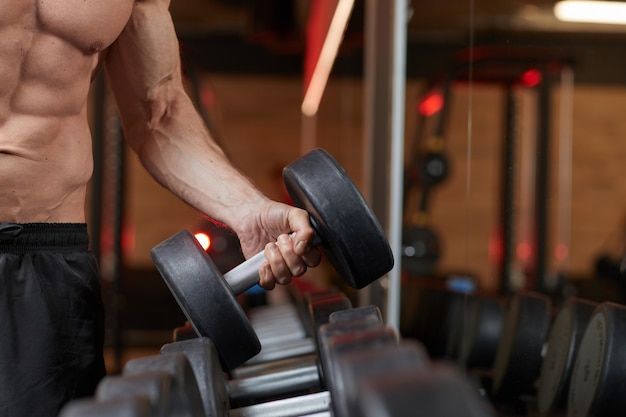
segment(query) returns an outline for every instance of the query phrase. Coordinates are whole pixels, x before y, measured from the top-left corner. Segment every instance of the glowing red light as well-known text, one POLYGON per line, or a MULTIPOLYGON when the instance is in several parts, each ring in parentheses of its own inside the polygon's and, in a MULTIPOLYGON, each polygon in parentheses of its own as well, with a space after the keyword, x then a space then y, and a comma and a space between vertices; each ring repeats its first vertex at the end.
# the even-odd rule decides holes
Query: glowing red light
POLYGON ((199 232, 194 235, 202 247, 205 251, 209 248, 211 244, 211 240, 209 236, 205 233, 201 232, 199 232))
POLYGON ((524 242, 518 244, 516 250, 517 257, 522 260, 529 260, 531 255, 531 247, 529 243, 524 242))
POLYGON ((443 107, 444 103, 443 97, 439 91, 435 91, 430 93, 425 96, 419 104, 418 109, 420 113, 424 116, 428 117, 433 115, 440 111, 443 107))
POLYGON ((562 261, 566 260, 568 258, 569 252, 568 246, 562 243, 560 243, 556 245, 555 250, 555 256, 557 260, 562 261))
POLYGON ((529 69, 523 73, 520 79, 523 85, 527 87, 534 87, 541 83, 542 79, 542 75, 540 71, 536 69, 529 69))

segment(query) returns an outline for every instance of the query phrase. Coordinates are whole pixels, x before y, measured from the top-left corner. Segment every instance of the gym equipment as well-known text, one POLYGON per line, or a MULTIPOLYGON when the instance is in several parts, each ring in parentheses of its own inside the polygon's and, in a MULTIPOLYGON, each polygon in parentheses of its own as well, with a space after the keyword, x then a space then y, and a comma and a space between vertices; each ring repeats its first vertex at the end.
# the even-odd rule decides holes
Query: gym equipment
POLYGON ((246 362, 246 365, 256 364, 283 359, 299 355, 311 354, 317 352, 317 341, 316 339, 318 327, 329 320, 329 315, 336 311, 342 311, 352 309, 352 303, 345 294, 334 290, 329 290, 316 293, 309 293, 299 305, 301 305, 301 321, 308 337, 304 338, 297 338, 287 337, 280 339, 273 339, 271 344, 263 344, 260 353, 246 362))
POLYGON ((464 311, 468 294, 453 291, 438 282, 425 282, 419 284, 415 292, 417 298, 414 302, 415 310, 412 315, 413 324, 405 333, 415 338, 424 344, 430 356, 435 359, 452 356, 448 353, 456 350, 456 344, 453 344, 455 330, 458 326, 459 317, 464 318, 457 313, 464 311))
MULTIPOLYGON (((202 396, 202 400, 208 416, 222 415, 224 411, 230 408, 230 401, 235 402, 243 399, 264 398, 310 389, 320 386, 321 381, 318 360, 311 358, 305 359, 301 358, 281 368, 275 364, 265 365, 256 365, 254 371, 242 371, 245 377, 228 380, 221 368, 213 343, 207 338, 197 338, 164 345, 161 350, 163 354, 170 352, 178 352, 184 354, 192 365, 202 396)), ((376 308, 361 308, 350 312, 350 316, 355 319, 351 322, 344 320, 340 323, 344 332, 358 333, 364 330, 382 326, 380 319, 380 311, 376 308)), ((343 311, 336 311, 340 318, 343 311)), ((389 337, 385 334, 378 337, 389 337)), ((159 360, 157 355, 154 361, 159 360)), ((361 348, 368 345, 362 344, 361 348)))
POLYGON ((498 345, 493 372, 494 372, 492 389, 495 397, 500 400, 508 400, 533 391, 533 384, 539 375, 542 358, 542 351, 547 338, 552 319, 551 302, 547 296, 538 293, 531 292, 527 293, 517 293, 512 298, 504 322, 502 335, 498 345))
POLYGON ((168 373, 173 379, 172 389, 170 390, 171 408, 178 410, 190 410, 188 415, 199 416, 203 416, 205 411, 202 398, 196 376, 191 364, 186 355, 182 353, 171 352, 158 355, 154 355, 133 359, 127 362, 123 370, 123 377, 134 375, 140 375, 146 372, 157 371, 163 371, 168 373))
POLYGON ((626 370, 626 355, 624 348, 626 341, 626 306, 609 302, 605 302, 598 305, 593 312, 584 332, 575 361, 570 383, 567 406, 567 417, 592 416, 615 416, 622 415, 626 409, 626 398, 623 387, 626 370))
POLYGON ((432 417, 436 416, 475 417, 496 417, 489 404, 478 393, 477 388, 472 385, 456 367, 446 363, 434 363, 426 369, 409 369, 403 372, 385 373, 369 378, 361 384, 358 399, 358 409, 349 417, 432 417))
POLYGON ((343 393, 342 395, 333 396, 332 407, 336 416, 344 417, 353 416, 358 408, 359 389, 360 381, 366 381, 369 377, 385 373, 386 374, 413 369, 425 368, 429 361, 428 356, 423 346, 416 341, 402 340, 395 349, 370 349, 343 354, 339 352, 337 357, 335 357, 331 371, 335 374, 331 379, 336 386, 332 390, 343 393), (343 379, 338 375, 344 375, 343 379), (345 386, 345 382, 351 382, 345 386))
MULTIPOLYGON (((380 226, 364 199, 343 168, 325 151, 318 149, 303 156, 286 167, 282 173, 287 190, 296 205, 308 211, 312 227, 315 231, 314 245, 319 247, 342 278, 351 286, 358 289, 368 285, 390 270, 393 265, 393 255, 380 226)), ((260 344, 235 297, 259 282, 258 269, 266 260, 261 252, 223 275, 189 231, 183 230, 156 246, 151 252, 154 263, 189 321, 199 335, 209 337, 216 344, 224 369, 231 370, 260 352, 260 344)))
POLYGON ((149 399, 145 397, 134 397, 102 402, 97 402, 92 399, 76 400, 67 404, 60 412, 59 417, 147 417, 151 417, 151 407, 149 399))
POLYGON ((505 306, 503 300, 494 297, 477 295, 467 298, 467 308, 465 312, 465 325, 461 327, 461 331, 458 352, 459 363, 466 369, 491 369, 494 362, 501 333, 505 312, 505 306))
POLYGON ((138 374, 115 376, 108 376, 102 379, 98 385, 95 395, 96 402, 108 402, 143 397, 148 398, 150 402, 150 416, 191 417, 200 417, 205 415, 201 402, 192 404, 188 401, 191 397, 187 396, 185 392, 179 391, 174 378, 169 371, 148 371, 138 374))
POLYGON ((237 408, 230 411, 229 417, 292 417, 307 416, 312 417, 313 413, 320 413, 325 412, 329 409, 331 401, 330 393, 326 391, 317 393, 262 403, 244 407, 237 408))
POLYGON ((538 385, 538 396, 537 400, 539 413, 546 414, 555 410, 561 409, 565 406, 570 383, 570 378, 575 358, 579 348, 583 333, 596 306, 596 303, 576 298, 569 298, 561 307, 552 325, 547 343, 547 349, 542 364, 538 385))

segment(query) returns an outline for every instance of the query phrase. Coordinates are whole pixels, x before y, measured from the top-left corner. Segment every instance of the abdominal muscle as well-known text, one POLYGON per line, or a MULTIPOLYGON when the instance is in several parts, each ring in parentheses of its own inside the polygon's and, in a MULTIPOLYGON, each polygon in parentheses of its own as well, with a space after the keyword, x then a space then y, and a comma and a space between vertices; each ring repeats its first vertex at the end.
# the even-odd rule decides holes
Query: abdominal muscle
POLYGON ((59 222, 80 223, 85 221, 84 209, 86 189, 92 170, 91 140, 88 127, 78 118, 47 119, 20 116, 10 123, 17 131, 5 136, 5 129, 0 129, 0 222, 46 222, 55 223, 59 222), (5 141, 7 137, 15 139, 12 144, 5 141))
POLYGON ((83 222, 86 191, 93 167, 91 137, 87 115, 87 101, 91 80, 95 72, 102 49, 110 45, 123 28, 133 4, 131 0, 116 0, 114 9, 107 3, 59 0, 34 3, 29 0, 0 0, 7 13, 0 15, 0 222, 83 222))
POLYGON ((20 66, 4 65, 7 60, 0 48, 0 81, 5 87, 0 87, 0 222, 85 222, 84 208, 86 188, 92 172, 92 147, 86 105, 90 81, 97 59, 97 55, 63 54, 67 60, 77 59, 64 73, 59 73, 57 65, 51 65, 44 55, 33 57, 38 52, 35 44, 20 66))

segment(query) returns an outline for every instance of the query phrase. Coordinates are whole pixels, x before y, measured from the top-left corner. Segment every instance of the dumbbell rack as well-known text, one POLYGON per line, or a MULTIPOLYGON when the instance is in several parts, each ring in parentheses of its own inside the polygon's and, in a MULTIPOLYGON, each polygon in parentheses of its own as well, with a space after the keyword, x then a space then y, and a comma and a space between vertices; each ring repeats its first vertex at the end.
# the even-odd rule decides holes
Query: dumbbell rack
POLYGON ((417 409, 430 416, 466 415, 480 417, 493 415, 488 405, 456 368, 430 361, 421 344, 400 338, 395 330, 385 325, 376 306, 353 307, 346 294, 330 290, 307 294, 293 303, 257 307, 246 312, 261 343, 261 353, 241 366, 225 373, 209 338, 197 338, 186 326, 175 330, 173 342, 163 346, 160 354, 128 361, 121 375, 105 377, 99 385, 93 398, 70 402, 61 412, 61 417, 120 416, 124 417, 167 416, 212 417, 216 416, 277 417, 303 416, 370 417, 382 415, 395 416, 415 415, 417 409))

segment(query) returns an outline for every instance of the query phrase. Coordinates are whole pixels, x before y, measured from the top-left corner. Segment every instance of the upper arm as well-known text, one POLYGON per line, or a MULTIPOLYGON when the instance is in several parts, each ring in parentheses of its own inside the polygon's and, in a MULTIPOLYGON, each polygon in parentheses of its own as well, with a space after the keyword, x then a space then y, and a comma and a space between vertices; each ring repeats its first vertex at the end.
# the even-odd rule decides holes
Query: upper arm
MULTIPOLYGON (((184 92, 182 82, 178 39, 168 8, 170 0, 137 0, 127 25, 106 54, 105 65, 109 83, 117 102, 123 124, 128 136, 129 131, 148 128, 162 117, 167 108, 184 92)), ((132 138, 128 138, 132 144, 132 138)))

